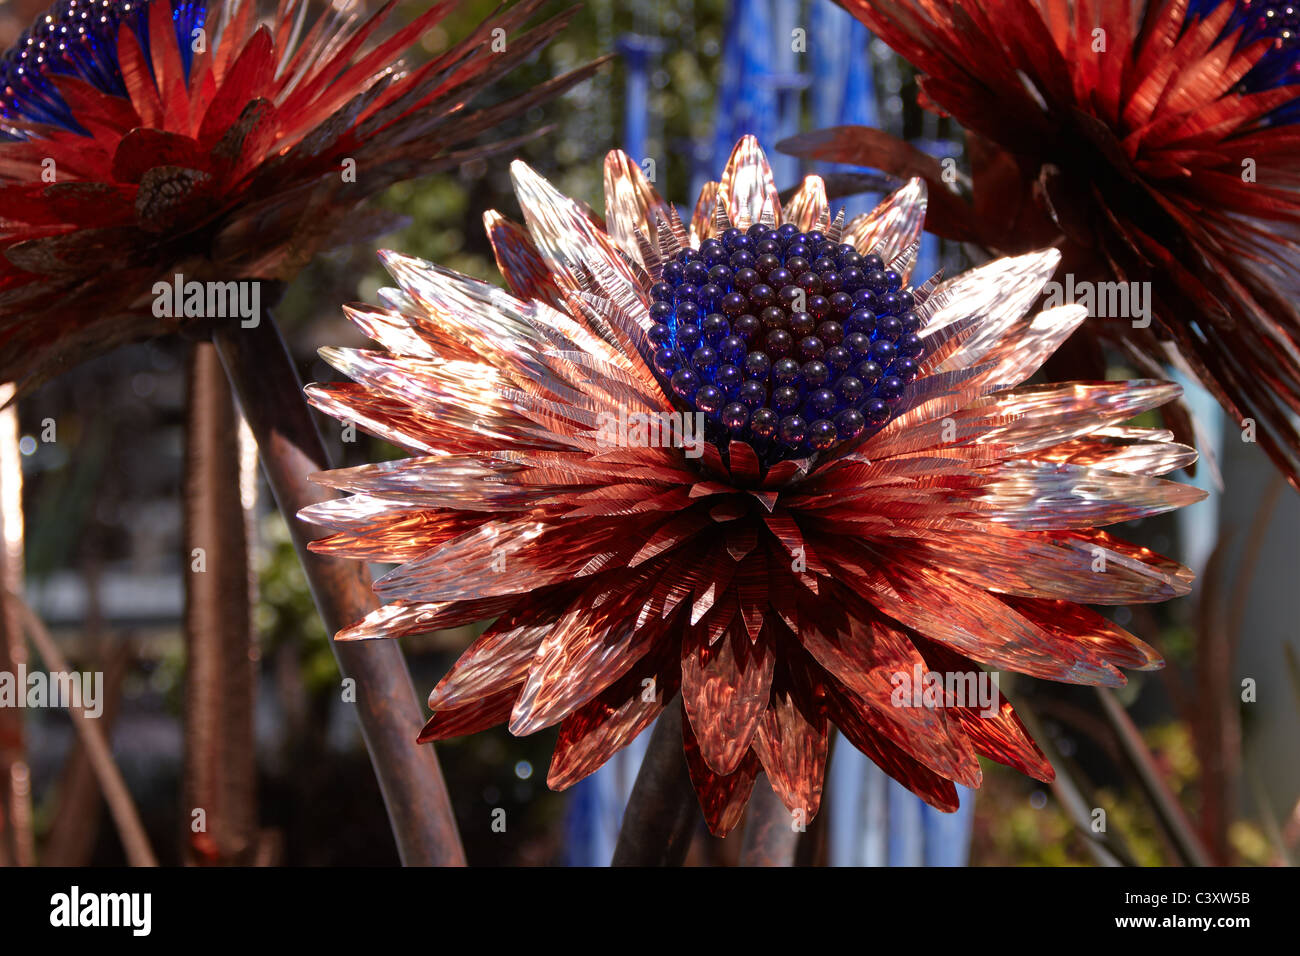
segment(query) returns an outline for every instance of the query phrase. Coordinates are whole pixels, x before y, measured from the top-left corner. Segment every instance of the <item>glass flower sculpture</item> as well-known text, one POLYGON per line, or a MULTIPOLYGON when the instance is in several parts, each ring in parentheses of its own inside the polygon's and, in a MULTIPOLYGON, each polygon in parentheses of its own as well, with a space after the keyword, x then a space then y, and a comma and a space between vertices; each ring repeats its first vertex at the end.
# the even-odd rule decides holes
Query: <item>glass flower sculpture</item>
POLYGON ((1122 685, 1121 668, 1158 668, 1154 650, 1084 605, 1157 601, 1188 592, 1189 571, 1098 528, 1198 501, 1202 492, 1158 477, 1195 458, 1164 431, 1121 423, 1178 395, 1178 386, 1149 380, 1023 385, 1084 316, 1077 305, 1026 315, 1060 258, 1053 250, 999 260, 942 284, 908 285, 927 201, 923 183, 911 181, 868 216, 831 222, 822 181, 811 176, 784 209, 756 140, 738 143, 720 180, 705 187, 689 229, 622 152, 606 159, 606 218, 563 195, 521 161, 511 167, 526 226, 489 211, 485 222, 509 291, 391 251, 381 256, 401 288, 381 291, 384 308, 350 307, 347 315, 383 348, 322 353, 354 382, 308 387, 314 405, 409 450, 412 458, 326 472, 314 480, 351 494, 300 513, 328 531, 312 545, 320 552, 401 565, 375 584, 386 604, 337 638, 386 638, 495 618, 433 691, 423 741, 471 733, 505 721, 517 735, 560 725, 548 784, 563 789, 593 771, 640 732, 680 692, 688 767, 710 827, 721 835, 737 824, 760 767, 790 810, 812 817, 820 802, 830 725, 923 799, 948 811, 958 806, 953 781, 978 786, 980 754, 1046 780, 1053 772, 1001 695, 985 710, 953 697, 916 707, 899 682, 939 674, 978 675, 981 665, 1067 682, 1122 685))
POLYGON ((456 5, 442 2, 379 40, 395 5, 390 2, 369 18, 353 0, 322 5, 319 18, 309 21, 307 0, 282 0, 274 16, 260 23, 252 0, 59 0, 0 61, 0 379, 30 386, 61 367, 126 341, 174 330, 187 319, 153 314, 153 284, 182 273, 186 281, 288 280, 319 250, 391 227, 393 218, 357 210, 358 203, 397 181, 448 168, 518 141, 474 148, 467 143, 589 74, 591 65, 541 85, 524 95, 481 110, 466 106, 474 95, 536 51, 568 20, 571 11, 515 36, 541 0, 526 0, 485 20, 469 36, 418 68, 403 69, 396 58, 431 31, 456 5))
MULTIPOLYGON (((1143 374, 1155 376, 1170 361, 1199 378, 1237 423, 1254 420, 1258 442, 1300 489, 1300 180, 1295 159, 1300 150, 1300 5, 1251 0, 841 0, 841 4, 920 71, 921 104, 952 118, 967 131, 971 203, 950 191, 940 161, 878 131, 843 127, 799 137, 780 148, 806 157, 878 167, 900 176, 923 175, 933 188, 930 230, 951 239, 976 242, 998 254, 1015 254, 1053 243, 1063 251, 1062 272, 1081 282, 1151 282, 1151 312, 1136 324, 1123 317, 1090 321, 1052 372, 1091 375, 1103 365, 1099 345, 1110 345, 1143 374)), ((1179 437, 1191 436, 1191 425, 1176 403, 1167 419, 1179 437)))

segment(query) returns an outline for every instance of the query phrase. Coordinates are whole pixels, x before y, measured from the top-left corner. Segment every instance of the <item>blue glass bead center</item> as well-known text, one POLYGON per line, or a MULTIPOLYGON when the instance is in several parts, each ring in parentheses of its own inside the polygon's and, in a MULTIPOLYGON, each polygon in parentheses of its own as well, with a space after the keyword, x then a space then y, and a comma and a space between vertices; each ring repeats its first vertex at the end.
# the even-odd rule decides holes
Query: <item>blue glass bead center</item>
MULTIPOLYGON (((1300 83, 1300 3, 1271 0, 1190 0, 1184 22, 1189 25, 1210 15, 1225 2, 1234 7, 1219 40, 1235 35, 1237 50, 1265 39, 1270 45, 1262 57, 1238 84, 1237 90, 1242 93, 1253 93, 1293 84, 1300 83)), ((1268 115, 1267 122, 1274 124, 1290 123, 1300 119, 1300 103, 1286 103, 1268 115)))
MULTIPOLYGON (((0 121, 27 120, 90 135, 72 113, 50 78, 57 75, 74 76, 111 95, 127 97, 117 52, 119 27, 125 22, 135 33, 151 71, 153 67, 148 25, 150 4, 165 0, 60 0, 35 22, 0 59, 0 121)), ((169 0, 180 60, 188 77, 193 58, 193 30, 204 26, 207 14, 206 0, 169 0)), ((0 134, 13 140, 21 135, 6 130, 0 134)))
POLYGON ((725 449, 730 438, 751 443, 767 463, 823 452, 883 426, 900 406, 909 383, 916 378, 924 349, 913 294, 877 255, 860 255, 852 245, 834 242, 818 231, 804 232, 790 223, 775 229, 757 223, 744 231, 734 228, 694 249, 683 249, 664 264, 659 281, 651 287, 650 362, 663 385, 684 407, 704 413, 709 440, 725 449))

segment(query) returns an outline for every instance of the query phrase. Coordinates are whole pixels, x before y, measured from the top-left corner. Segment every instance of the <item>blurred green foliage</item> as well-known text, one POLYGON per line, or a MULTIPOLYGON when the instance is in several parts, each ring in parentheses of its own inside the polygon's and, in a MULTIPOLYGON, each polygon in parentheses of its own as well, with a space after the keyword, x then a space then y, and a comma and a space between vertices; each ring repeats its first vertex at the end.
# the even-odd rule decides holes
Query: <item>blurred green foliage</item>
MULTIPOLYGON (((985 779, 977 800, 971 865, 1086 866, 1095 865, 1083 835, 1078 832, 1047 786, 1007 768, 981 759, 985 779)), ((1092 805, 1106 811, 1106 833, 1117 835, 1136 863, 1142 866, 1166 866, 1178 864, 1145 800, 1135 787, 1117 783, 1109 783, 1088 791, 1092 805)), ((1164 722, 1145 729, 1143 735, 1170 790, 1184 807, 1194 810, 1199 800, 1196 783, 1199 772, 1189 729, 1181 722, 1164 722)), ((1230 835, 1240 865, 1268 865, 1276 862, 1275 851, 1258 825, 1244 819, 1234 822, 1230 835)))
POLYGON ((306 577, 283 518, 278 511, 271 511, 259 521, 255 562, 258 578, 258 599, 254 614, 254 627, 263 657, 270 657, 282 648, 292 648, 299 663, 304 687, 310 694, 334 693, 339 685, 338 670, 329 646, 323 624, 315 608, 306 577))

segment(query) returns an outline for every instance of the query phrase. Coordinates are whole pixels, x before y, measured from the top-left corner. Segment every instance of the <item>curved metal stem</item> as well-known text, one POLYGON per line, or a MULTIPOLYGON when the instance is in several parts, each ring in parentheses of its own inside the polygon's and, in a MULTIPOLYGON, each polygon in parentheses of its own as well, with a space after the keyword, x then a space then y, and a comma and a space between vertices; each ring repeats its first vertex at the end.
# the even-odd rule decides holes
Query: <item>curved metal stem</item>
MULTIPOLYGON (((111 747, 97 719, 86 715, 82 707, 69 704, 67 708, 75 729, 89 759, 116 825, 129 865, 140 867, 154 867, 158 864, 140 817, 120 771, 113 759, 111 747)), ((42 622, 20 596, 9 591, 4 597, 10 606, 17 610, 29 638, 49 670, 62 673, 71 673, 68 663, 42 622)))
MULTIPOLYGON (((356 621, 378 606, 365 564, 309 552, 310 529, 295 516, 302 508, 332 496, 331 492, 312 483, 307 476, 330 466, 327 453, 307 405, 291 358, 270 315, 263 315, 259 324, 249 329, 227 322, 214 330, 213 339, 244 415, 257 440, 263 469, 288 527, 326 629, 331 634, 356 621)), ((343 678, 355 681, 356 705, 364 739, 380 785, 401 860, 406 865, 465 865, 465 859, 446 787, 433 748, 414 743, 425 718, 400 647, 394 641, 330 642, 343 678)))
POLYGON ((791 814, 774 792, 765 774, 755 784, 748 806, 739 865, 755 867, 794 867, 800 832, 791 825, 791 814))
POLYGON ((1094 691, 1101 705, 1102 711, 1115 733, 1121 748, 1137 777, 1141 790, 1149 801, 1153 811, 1186 865, 1201 867, 1212 865, 1213 860, 1193 828, 1183 809, 1163 778, 1132 719, 1107 688, 1095 687, 1094 691))
POLYGON ((697 799, 689 776, 682 740, 682 710, 679 697, 673 699, 658 718, 627 804, 612 862, 612 866, 680 866, 686 858, 699 818, 697 799))

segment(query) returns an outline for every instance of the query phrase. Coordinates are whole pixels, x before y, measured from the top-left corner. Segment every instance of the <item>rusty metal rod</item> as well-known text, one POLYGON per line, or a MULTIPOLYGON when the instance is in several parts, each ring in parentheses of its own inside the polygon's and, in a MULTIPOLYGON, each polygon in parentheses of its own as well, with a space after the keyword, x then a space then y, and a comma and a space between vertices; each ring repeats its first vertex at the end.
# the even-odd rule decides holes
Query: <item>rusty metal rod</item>
POLYGON ((659 717, 653 730, 625 811, 612 862, 613 866, 681 866, 688 852, 701 815, 688 771, 682 740, 682 709, 679 698, 674 698, 659 717))
MULTIPOLYGON (((365 564, 312 553, 307 548, 313 530, 295 517, 300 509, 334 495, 309 481, 307 476, 330 466, 326 449, 302 393, 302 387, 291 358, 269 313, 253 328, 244 328, 240 322, 223 323, 213 330, 213 340, 244 415, 258 443, 263 468, 309 581, 316 605, 330 635, 355 622, 378 606, 365 564)), ((425 718, 401 650, 396 642, 378 640, 352 643, 330 641, 342 675, 355 681, 356 705, 362 733, 380 785, 401 860, 405 865, 464 866, 465 859, 445 782, 432 747, 414 743, 425 718)))
POLYGON ((182 779, 182 843, 185 862, 197 865, 248 865, 256 849, 257 825, 254 708, 255 676, 247 518, 240 486, 239 421, 231 392, 214 347, 202 341, 194 346, 189 365, 184 494, 185 629, 184 760, 182 779))
POLYGON ((1135 724, 1109 689, 1095 686, 1094 691, 1099 701, 1103 713, 1115 734, 1124 755, 1137 778, 1140 788, 1147 799, 1158 821, 1180 855, 1183 865, 1201 867, 1213 865, 1211 856, 1200 839, 1181 805, 1170 790, 1135 724))
POLYGON ((739 865, 750 867, 794 867, 800 832, 795 828, 791 814, 772 789, 766 775, 761 775, 755 784, 748 806, 739 865))
MULTIPOLYGON (((91 763, 119 833, 129 865, 136 867, 154 867, 158 864, 139 814, 119 769, 114 761, 110 744, 97 719, 87 715, 84 709, 69 702, 67 708, 75 730, 91 763)), ((68 663, 41 620, 18 593, 9 592, 3 597, 20 615, 28 637, 48 669, 53 672, 72 673, 68 663)))

